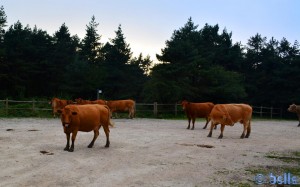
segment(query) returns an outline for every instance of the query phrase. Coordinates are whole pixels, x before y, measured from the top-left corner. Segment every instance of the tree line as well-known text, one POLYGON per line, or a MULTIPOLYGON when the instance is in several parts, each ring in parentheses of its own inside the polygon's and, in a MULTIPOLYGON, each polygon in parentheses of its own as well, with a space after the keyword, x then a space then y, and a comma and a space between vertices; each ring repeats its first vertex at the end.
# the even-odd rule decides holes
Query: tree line
POLYGON ((50 98, 54 96, 73 99, 79 97, 87 99, 95 99, 97 88, 102 90, 101 98, 108 99, 123 99, 132 98, 139 102, 149 102, 174 103, 184 99, 196 102, 210 101, 215 103, 244 102, 255 105, 267 105, 279 107, 285 107, 293 102, 300 103, 300 60, 299 45, 297 41, 292 44, 283 38, 279 41, 274 38, 268 39, 257 33, 249 39, 246 45, 232 42, 232 33, 225 29, 221 30, 218 25, 205 24, 203 28, 198 29, 191 17, 182 28, 174 30, 170 38, 165 43, 165 47, 156 56, 160 63, 154 63, 149 57, 142 54, 133 58, 130 45, 126 40, 120 24, 115 32, 115 37, 108 42, 101 44, 101 36, 98 30, 98 23, 93 15, 86 27, 86 34, 82 40, 77 35, 71 36, 66 23, 62 24, 52 36, 36 26, 32 28, 25 26, 19 21, 8 27, 6 14, 3 5, 0 9, 0 98, 11 98, 18 99, 35 97, 40 98, 50 98))

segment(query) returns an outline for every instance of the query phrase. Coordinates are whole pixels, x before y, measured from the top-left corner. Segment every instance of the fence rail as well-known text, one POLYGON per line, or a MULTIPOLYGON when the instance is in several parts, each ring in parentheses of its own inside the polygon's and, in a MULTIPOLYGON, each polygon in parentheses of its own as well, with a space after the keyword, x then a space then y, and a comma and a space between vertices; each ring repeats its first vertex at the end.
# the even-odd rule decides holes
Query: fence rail
MULTIPOLYGON (((48 102, 50 101, 39 101, 35 100, 27 101, 21 101, 5 99, 6 100, 0 100, 0 113, 8 115, 10 111, 23 110, 34 112, 41 111, 45 111, 51 113, 52 109, 48 102)), ((183 115, 184 113, 180 104, 176 103, 177 104, 162 104, 156 102, 152 103, 136 103, 136 114, 148 114, 148 116, 158 117, 164 115, 172 115, 174 116, 183 115)), ((279 118, 279 119, 283 118, 283 110, 280 108, 269 107, 259 106, 252 106, 253 110, 253 116, 257 117, 274 119, 272 118, 279 118)), ((138 115, 141 116, 143 115, 138 115)))

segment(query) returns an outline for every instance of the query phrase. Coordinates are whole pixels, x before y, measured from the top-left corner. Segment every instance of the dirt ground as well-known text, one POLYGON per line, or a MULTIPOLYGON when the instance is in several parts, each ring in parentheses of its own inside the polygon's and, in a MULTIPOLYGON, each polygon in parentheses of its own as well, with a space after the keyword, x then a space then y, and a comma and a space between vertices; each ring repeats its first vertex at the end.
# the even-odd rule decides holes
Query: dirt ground
POLYGON ((105 142, 105 135, 102 128, 93 148, 86 148, 93 136, 92 132, 79 132, 75 144, 75 151, 71 153, 63 150, 67 141, 59 119, 20 118, 22 119, 0 119, 0 186, 128 186, 180 186, 184 187, 191 186, 229 186, 244 183, 255 185, 254 180, 255 174, 248 171, 247 168, 265 166, 277 166, 283 163, 265 156, 271 152, 279 152, 300 151, 300 128, 297 121, 278 121, 252 120, 252 132, 249 139, 239 139, 242 132, 242 125, 238 124, 232 127, 225 127, 223 140, 218 138, 220 131, 219 126, 210 139, 207 137, 209 129, 202 129, 205 121, 197 119, 194 130, 187 130, 187 120, 137 119, 113 119, 116 128, 111 128, 110 139, 111 143, 109 148, 104 148, 105 142))

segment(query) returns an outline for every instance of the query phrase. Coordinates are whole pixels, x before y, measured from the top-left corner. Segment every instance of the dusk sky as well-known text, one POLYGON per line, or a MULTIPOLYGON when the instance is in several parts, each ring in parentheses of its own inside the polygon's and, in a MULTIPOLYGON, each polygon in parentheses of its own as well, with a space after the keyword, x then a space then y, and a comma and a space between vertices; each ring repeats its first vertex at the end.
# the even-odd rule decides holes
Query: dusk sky
POLYGON ((137 57, 139 53, 143 53, 143 56, 150 55, 152 61, 157 61, 155 55, 161 53, 161 49, 165 47, 165 41, 170 39, 174 30, 179 30, 187 21, 190 16, 200 30, 205 24, 214 25, 218 24, 220 28, 220 33, 225 27, 228 32, 232 32, 232 38, 233 42, 240 42, 246 46, 248 39, 258 33, 269 40, 272 37, 280 41, 284 36, 291 44, 300 39, 300 0, 0 0, 0 6, 3 6, 6 14, 8 23, 6 29, 19 20, 25 27, 28 24, 32 29, 35 25, 40 29, 47 31, 48 34, 53 35, 64 22, 72 35, 77 34, 82 40, 86 33, 86 26, 91 21, 91 17, 94 15, 98 24, 98 32, 101 36, 100 42, 104 43, 115 37, 115 32, 120 24, 127 43, 129 43, 134 56, 137 57))

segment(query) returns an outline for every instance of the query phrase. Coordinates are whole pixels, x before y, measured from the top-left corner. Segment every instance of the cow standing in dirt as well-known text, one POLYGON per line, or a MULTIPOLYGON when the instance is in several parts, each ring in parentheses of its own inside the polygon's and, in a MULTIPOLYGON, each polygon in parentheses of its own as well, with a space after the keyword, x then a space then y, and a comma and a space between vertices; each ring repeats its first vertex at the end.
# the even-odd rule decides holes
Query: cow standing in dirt
POLYGON ((221 132, 218 138, 220 139, 223 138, 223 133, 225 126, 225 125, 232 126, 236 123, 239 122, 243 125, 244 129, 242 134, 239 138, 246 138, 250 137, 251 129, 252 107, 246 104, 219 104, 215 105, 211 112, 210 116, 211 118, 211 126, 210 131, 207 137, 211 137, 213 128, 218 124, 221 124, 221 132), (246 131, 247 133, 245 137, 245 135, 246 131))
POLYGON ((289 106, 288 111, 294 113, 296 113, 298 117, 299 122, 298 127, 300 127, 300 106, 298 105, 293 104, 289 106))
POLYGON ((110 108, 111 112, 111 113, 122 112, 128 112, 129 114, 129 116, 128 117, 132 119, 135 115, 135 101, 130 99, 126 100, 114 100, 106 101, 106 105, 110 108))
POLYGON ((190 125, 191 119, 193 125, 191 129, 192 130, 194 130, 194 125, 196 118, 204 118, 206 119, 206 123, 203 129, 207 129, 206 128, 210 120, 209 114, 214 106, 214 104, 210 102, 200 103, 194 103, 184 100, 181 104, 183 109, 185 112, 188 119, 188 125, 187 129, 190 129, 190 125))
POLYGON ((73 104, 73 101, 71 100, 65 100, 57 98, 54 98, 48 103, 51 104, 52 109, 53 113, 53 117, 56 117, 56 113, 57 115, 58 113, 57 111, 62 109, 66 106, 70 104, 73 104))
POLYGON ((66 133, 67 142, 66 146, 64 150, 71 152, 75 151, 74 150, 74 144, 76 137, 78 131, 89 132, 94 130, 94 136, 92 142, 88 146, 88 148, 92 148, 96 139, 99 135, 99 130, 102 125, 106 136, 106 143, 105 147, 109 147, 110 143, 109 138, 109 125, 113 126, 110 120, 110 111, 108 107, 104 105, 92 104, 88 104, 86 105, 69 105, 62 109, 57 112, 61 113, 61 120, 64 130, 65 135, 66 133), (72 143, 70 147, 70 135, 72 132, 72 143))

